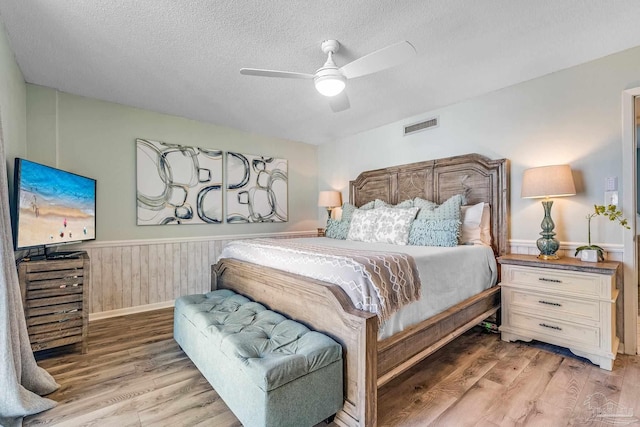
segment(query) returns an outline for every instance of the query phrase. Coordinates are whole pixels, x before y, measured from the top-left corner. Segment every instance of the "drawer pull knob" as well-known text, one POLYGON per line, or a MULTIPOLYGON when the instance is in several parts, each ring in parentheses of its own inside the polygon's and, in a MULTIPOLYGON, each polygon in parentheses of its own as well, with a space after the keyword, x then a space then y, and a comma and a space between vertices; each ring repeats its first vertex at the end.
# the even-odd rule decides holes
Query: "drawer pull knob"
POLYGON ((563 304, 552 302, 542 300, 537 301, 542 304, 544 304, 554 306, 561 307, 562 305, 563 304))
POLYGON ((544 323, 540 323, 539 326, 545 327, 547 328, 556 330, 560 331, 563 329, 557 326, 549 325, 548 325, 544 323))
POLYGON ((540 281, 556 283, 562 283, 562 281, 557 279, 551 279, 542 277, 538 279, 540 281))

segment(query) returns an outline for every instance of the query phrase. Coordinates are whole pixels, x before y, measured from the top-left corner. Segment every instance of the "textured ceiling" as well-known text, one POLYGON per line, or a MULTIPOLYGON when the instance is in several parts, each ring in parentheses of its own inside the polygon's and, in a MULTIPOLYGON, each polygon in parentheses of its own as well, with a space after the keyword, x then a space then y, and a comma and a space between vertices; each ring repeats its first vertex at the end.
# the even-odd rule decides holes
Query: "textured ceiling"
POLYGON ((353 134, 639 45, 640 41, 640 0, 595 1, 573 0, 493 0, 489 1, 439 0, 322 0, 308 1, 274 0, 135 0, 0 0, 0 13, 18 63, 27 82, 54 88, 62 91, 250 131, 254 133, 317 144, 353 134), (265 78, 239 75, 242 67, 263 68, 312 73, 326 61, 319 43, 326 39, 338 39, 343 46, 334 58, 339 66, 395 42, 408 39, 418 51, 417 58, 398 67, 347 82, 351 109, 333 114, 325 98, 314 90, 313 81, 265 78))

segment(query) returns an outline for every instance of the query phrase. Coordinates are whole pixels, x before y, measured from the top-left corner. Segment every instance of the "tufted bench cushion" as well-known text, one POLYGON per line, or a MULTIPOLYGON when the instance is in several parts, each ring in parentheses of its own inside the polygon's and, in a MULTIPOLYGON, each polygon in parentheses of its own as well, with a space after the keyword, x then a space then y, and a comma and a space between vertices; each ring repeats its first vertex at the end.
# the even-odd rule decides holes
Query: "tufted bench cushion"
POLYGON ((336 413, 342 406, 342 347, 328 336, 311 330, 305 326, 229 290, 222 289, 199 295, 191 295, 178 298, 175 303, 174 336, 177 341, 231 409, 245 426, 311 426, 336 413))

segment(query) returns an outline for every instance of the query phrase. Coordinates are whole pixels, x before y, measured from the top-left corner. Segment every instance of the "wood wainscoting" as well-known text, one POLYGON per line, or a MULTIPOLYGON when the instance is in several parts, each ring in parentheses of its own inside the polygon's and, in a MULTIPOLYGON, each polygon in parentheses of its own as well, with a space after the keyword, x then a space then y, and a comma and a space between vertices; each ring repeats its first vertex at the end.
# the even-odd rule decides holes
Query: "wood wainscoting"
MULTIPOLYGON (((91 281, 88 287, 88 313, 93 317, 109 317, 109 311, 117 315, 126 314, 126 308, 132 311, 146 311, 145 306, 149 308, 162 303, 169 306, 174 299, 182 295, 207 292, 210 287, 210 268, 216 261, 223 247, 230 241, 258 237, 313 237, 317 235, 317 231, 299 232, 229 236, 209 236, 195 239, 164 239, 86 243, 77 248, 86 250, 91 260, 91 281)), ((527 254, 538 254, 534 241, 525 241, 511 240, 509 244, 509 253, 527 254)), ((620 261, 622 257, 622 251, 614 245, 605 246, 608 259, 620 261)), ((574 247, 563 244, 563 255, 568 256, 573 255, 574 247)))
POLYGON ((222 249, 227 243, 235 240, 260 237, 313 237, 318 234, 315 230, 307 232, 294 232, 253 235, 223 236, 210 236, 194 239, 168 239, 104 242, 89 243, 78 247, 87 251, 91 261, 91 280, 88 287, 88 311, 90 315, 98 314, 102 317, 109 317, 109 312, 123 315, 127 308, 133 311, 146 311, 144 307, 166 303, 170 304, 179 296, 198 293, 204 293, 210 290, 210 269, 220 255, 222 249))

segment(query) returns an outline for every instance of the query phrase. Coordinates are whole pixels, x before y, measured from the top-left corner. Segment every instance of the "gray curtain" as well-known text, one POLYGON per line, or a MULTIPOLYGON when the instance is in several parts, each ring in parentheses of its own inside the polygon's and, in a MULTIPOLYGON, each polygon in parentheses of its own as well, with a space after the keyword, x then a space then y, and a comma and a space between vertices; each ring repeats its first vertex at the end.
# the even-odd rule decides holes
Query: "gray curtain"
POLYGON ((23 309, 19 284, 14 257, 9 209, 9 201, 5 147, 2 136, 2 127, 0 123, 0 263, 2 268, 0 272, 0 425, 6 427, 21 426, 23 417, 52 408, 56 402, 39 396, 53 392, 59 387, 51 375, 37 365, 30 346, 23 309))

